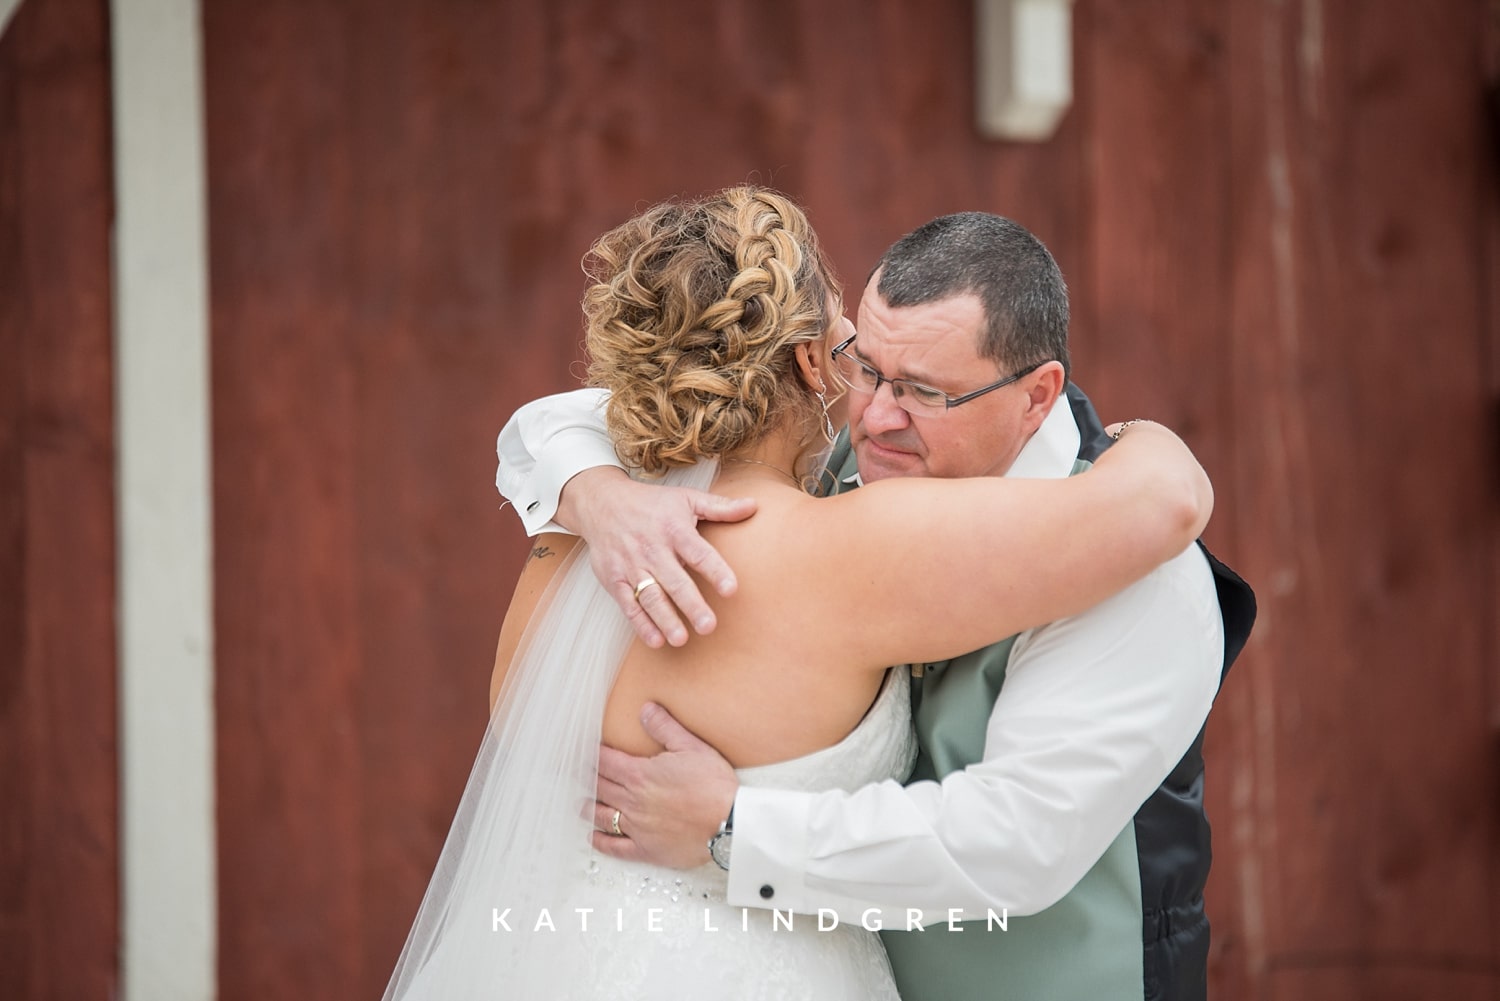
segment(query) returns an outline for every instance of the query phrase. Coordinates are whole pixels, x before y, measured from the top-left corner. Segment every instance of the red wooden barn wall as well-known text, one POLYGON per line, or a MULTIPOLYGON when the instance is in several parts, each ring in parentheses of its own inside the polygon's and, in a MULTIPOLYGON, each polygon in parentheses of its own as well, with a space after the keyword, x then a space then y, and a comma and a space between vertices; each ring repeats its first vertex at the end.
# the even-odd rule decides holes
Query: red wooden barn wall
POLYGON ((112 213, 108 33, 103 0, 29 0, 0 40, 0 997, 39 1000, 111 997, 117 978, 118 903, 111 334, 110 221, 112 213))
POLYGON ((1211 889, 1222 931, 1215 972, 1227 995, 1325 999, 1387 997, 1494 998, 1500 990, 1496 972, 1497 780, 1493 554, 1495 524, 1493 379, 1487 371, 1495 332, 1483 298, 1497 276, 1484 225, 1500 186, 1481 111, 1482 42, 1492 4, 1230 4, 1227 102, 1219 107, 1228 154, 1210 267, 1219 310, 1200 319, 1222 332, 1231 364, 1220 390, 1233 409, 1228 438, 1236 553, 1259 586, 1264 614, 1252 657, 1221 703, 1211 741, 1221 862, 1211 889))
MULTIPOLYGON (((490 489, 493 434, 518 402, 573 383, 581 254, 592 237, 646 202, 753 178, 787 189, 805 202, 852 288, 890 240, 936 213, 978 207, 1017 217, 1051 245, 1073 287, 1076 375, 1111 417, 1152 414, 1183 429, 1215 476, 1221 503, 1208 540, 1258 585, 1262 619, 1212 718, 1208 749, 1217 863, 1209 889, 1216 999, 1500 997, 1496 498, 1494 410, 1500 318, 1500 173, 1480 94, 1500 68, 1500 14, 1492 0, 1368 4, 1347 0, 1084 0, 1075 7, 1076 102, 1055 140, 1037 146, 984 142, 973 133, 970 3, 581 1, 552 4, 371 1, 345 4, 221 0, 204 6, 212 251, 222 997, 377 997, 400 945, 477 746, 492 644, 524 543, 490 489)), ((0 372, 0 456, 24 489, 0 494, 0 650, 3 685, 0 780, 22 811, 5 814, 3 934, 5 996, 97 996, 68 978, 110 976, 115 903, 107 258, 107 71, 101 5, 29 0, 0 49, 0 358, 25 358, 0 372), (99 905, 65 950, 94 964, 42 959, 63 919, 40 894, 71 879, 99 905), (95 116, 59 131, 50 112, 66 93, 95 116), (94 792, 63 801, 47 768, 94 792), (55 822, 87 838, 46 843, 55 822)))

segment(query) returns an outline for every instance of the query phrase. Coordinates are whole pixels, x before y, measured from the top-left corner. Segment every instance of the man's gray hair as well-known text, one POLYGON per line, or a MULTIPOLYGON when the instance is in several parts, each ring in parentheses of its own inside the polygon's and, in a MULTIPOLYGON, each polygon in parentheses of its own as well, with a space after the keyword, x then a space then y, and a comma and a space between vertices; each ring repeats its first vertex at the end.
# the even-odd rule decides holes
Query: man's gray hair
POLYGON ((877 290, 886 305, 895 308, 923 305, 966 294, 977 296, 984 310, 985 324, 978 347, 980 354, 1013 371, 1054 359, 1062 363, 1065 373, 1071 368, 1067 344, 1069 311, 1067 289, 1060 270, 1046 247, 1024 227, 1004 217, 982 212, 966 212, 938 217, 907 234, 890 247, 875 266, 879 276, 877 290))

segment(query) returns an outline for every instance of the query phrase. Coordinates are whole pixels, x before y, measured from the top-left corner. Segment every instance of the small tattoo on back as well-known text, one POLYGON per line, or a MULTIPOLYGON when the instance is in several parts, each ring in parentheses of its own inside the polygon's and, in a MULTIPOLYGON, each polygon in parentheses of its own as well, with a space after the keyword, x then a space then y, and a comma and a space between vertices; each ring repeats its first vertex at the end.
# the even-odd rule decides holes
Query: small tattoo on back
POLYGON ((530 552, 527 559, 528 564, 532 559, 543 559, 555 555, 554 551, 548 546, 542 545, 533 548, 530 552))

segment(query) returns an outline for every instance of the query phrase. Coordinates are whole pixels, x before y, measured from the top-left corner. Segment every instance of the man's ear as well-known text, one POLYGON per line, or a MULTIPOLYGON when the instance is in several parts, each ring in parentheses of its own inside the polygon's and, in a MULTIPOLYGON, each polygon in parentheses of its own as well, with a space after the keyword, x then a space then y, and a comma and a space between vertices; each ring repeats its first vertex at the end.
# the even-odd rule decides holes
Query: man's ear
POLYGON ((1054 360, 1045 363, 1034 372, 1027 381, 1027 396, 1026 411, 1024 419, 1030 431, 1039 427, 1063 392, 1066 384, 1066 375, 1061 363, 1054 360))

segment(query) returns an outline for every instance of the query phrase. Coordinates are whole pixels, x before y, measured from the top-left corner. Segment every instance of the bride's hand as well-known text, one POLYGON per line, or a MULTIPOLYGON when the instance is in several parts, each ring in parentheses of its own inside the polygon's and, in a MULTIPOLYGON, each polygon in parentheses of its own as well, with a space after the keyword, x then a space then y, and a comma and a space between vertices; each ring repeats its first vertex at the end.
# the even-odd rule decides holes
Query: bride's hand
POLYGON ((1155 421, 1139 418, 1109 425, 1104 429, 1112 440, 1128 447, 1111 446, 1095 464, 1112 463, 1127 454, 1132 457, 1144 485, 1157 502, 1179 512, 1192 538, 1202 533, 1212 513, 1214 500, 1212 485, 1206 472, 1183 440, 1169 428, 1155 421))

